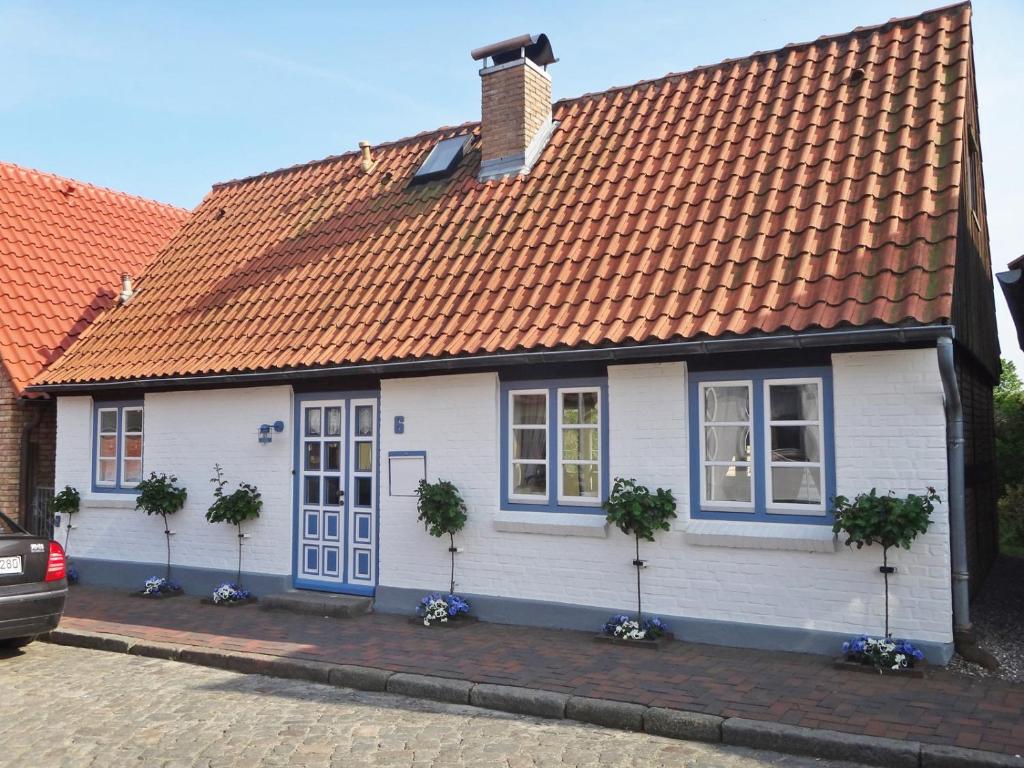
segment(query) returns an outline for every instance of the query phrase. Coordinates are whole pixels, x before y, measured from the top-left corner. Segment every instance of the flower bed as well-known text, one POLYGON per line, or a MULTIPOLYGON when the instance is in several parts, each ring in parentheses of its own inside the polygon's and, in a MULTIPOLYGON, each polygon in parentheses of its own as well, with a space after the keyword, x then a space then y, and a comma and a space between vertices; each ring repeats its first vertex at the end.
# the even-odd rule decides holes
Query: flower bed
POLYGON ((133 596, 155 599, 180 596, 184 594, 182 587, 174 581, 166 579, 162 577, 151 577, 146 579, 142 590, 132 593, 133 596))
POLYGON ((877 671, 880 674, 911 674, 921 677, 921 671, 916 668, 924 661, 924 653, 908 641, 889 637, 883 638, 874 638, 867 635, 862 635, 842 644, 843 655, 837 662, 838 667, 877 671))
POLYGON ((435 593, 424 596, 417 606, 415 620, 428 627, 440 625, 445 626, 456 625, 464 623, 472 617, 469 616, 470 604, 463 598, 454 594, 441 595, 435 593))
POLYGON ((664 621, 657 617, 646 618, 641 621, 627 615, 618 615, 612 617, 605 623, 600 634, 594 638, 598 641, 642 647, 657 648, 669 641, 673 638, 668 626, 664 621))
POLYGON ((245 605, 257 602, 257 598, 237 584, 230 582, 225 582, 218 586, 212 593, 211 597, 200 600, 204 604, 225 607, 231 607, 245 605))

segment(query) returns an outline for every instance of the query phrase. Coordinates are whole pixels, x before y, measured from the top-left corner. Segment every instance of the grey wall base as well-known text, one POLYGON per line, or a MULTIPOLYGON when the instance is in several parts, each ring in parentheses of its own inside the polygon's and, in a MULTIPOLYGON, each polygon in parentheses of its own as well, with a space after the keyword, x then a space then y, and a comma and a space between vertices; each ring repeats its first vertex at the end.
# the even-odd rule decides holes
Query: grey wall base
MULTIPOLYGON (((70 566, 77 570, 82 584, 113 587, 129 591, 142 590, 145 579, 154 576, 164 576, 166 564, 123 561, 74 557, 70 557, 70 566)), ((237 572, 172 564, 172 579, 178 582, 188 595, 207 596, 221 583, 235 581, 237 572)), ((291 576, 243 572, 242 577, 243 586, 258 596, 281 592, 291 588, 291 576)))
MULTIPOLYGON (((838 656, 843 642, 850 639, 849 635, 833 632, 673 616, 659 614, 670 626, 676 638, 690 642, 769 650, 809 653, 838 656)), ((620 607, 615 609, 532 600, 460 593, 471 603, 473 614, 483 621, 499 623, 590 631, 598 631, 610 616, 631 611, 620 607)), ((426 591, 406 588, 378 586, 373 610, 384 613, 411 614, 426 591)), ((953 655, 953 643, 918 641, 908 638, 922 650, 930 663, 945 665, 953 655)))

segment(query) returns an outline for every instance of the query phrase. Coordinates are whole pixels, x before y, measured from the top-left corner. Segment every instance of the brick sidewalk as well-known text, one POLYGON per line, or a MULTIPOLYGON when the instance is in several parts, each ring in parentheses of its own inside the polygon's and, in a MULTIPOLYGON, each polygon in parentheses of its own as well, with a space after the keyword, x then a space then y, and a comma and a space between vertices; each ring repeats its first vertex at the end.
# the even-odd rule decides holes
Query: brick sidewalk
POLYGON ((428 629, 397 616, 376 614, 345 620, 301 616, 252 606, 228 609, 200 605, 195 597, 155 601, 133 599, 122 593, 81 586, 73 588, 62 627, 178 644, 186 644, 464 679, 476 682, 532 687, 577 695, 855 733, 1017 754, 1024 753, 1024 685, 964 677, 941 669, 931 670, 924 679, 894 678, 832 669, 829 658, 809 655, 777 653, 675 642, 656 652, 595 643, 587 633, 481 623, 458 629, 428 629))

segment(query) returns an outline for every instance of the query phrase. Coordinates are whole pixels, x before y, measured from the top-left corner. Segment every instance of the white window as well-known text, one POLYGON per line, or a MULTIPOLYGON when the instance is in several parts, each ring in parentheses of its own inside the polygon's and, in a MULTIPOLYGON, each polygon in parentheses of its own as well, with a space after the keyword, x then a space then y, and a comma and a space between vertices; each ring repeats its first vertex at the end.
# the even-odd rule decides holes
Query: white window
POLYGON ((97 490, 128 490, 134 488, 143 478, 144 408, 139 404, 98 404, 95 410, 94 483, 97 490))
POLYGON ((121 487, 135 487, 142 479, 143 419, 143 407, 126 407, 121 411, 123 422, 121 452, 121 487))
POLYGON ((509 483, 509 496, 512 500, 533 502, 546 500, 548 496, 548 394, 547 390, 522 390, 509 392, 510 429, 509 434, 509 454, 511 461, 509 483))
POLYGON ((795 506, 805 513, 825 511, 823 444, 823 394, 821 378, 765 380, 766 458, 766 496, 768 512, 775 510, 791 512, 795 506))
POLYGON ((558 449, 559 481, 559 503, 592 503, 599 499, 601 486, 600 463, 600 390, 596 388, 581 389, 558 389, 559 444, 558 449))
POLYGON ((752 406, 752 383, 746 381, 702 382, 700 389, 701 434, 700 439, 700 474, 702 509, 725 511, 754 512, 754 468, 752 450, 753 417, 752 406))
POLYGON ((118 413, 118 408, 100 408, 97 412, 98 427, 97 432, 96 459, 96 485, 112 487, 117 486, 118 413))

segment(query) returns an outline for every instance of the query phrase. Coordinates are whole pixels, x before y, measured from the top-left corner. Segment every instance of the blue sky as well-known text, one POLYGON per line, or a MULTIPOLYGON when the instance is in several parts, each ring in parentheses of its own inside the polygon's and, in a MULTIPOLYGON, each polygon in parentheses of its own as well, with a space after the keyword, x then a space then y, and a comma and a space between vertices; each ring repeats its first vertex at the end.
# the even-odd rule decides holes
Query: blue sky
MULTIPOLYGON (((142 3, 0 2, 0 159, 188 207, 196 205, 215 182, 356 149, 359 140, 384 141, 479 117, 479 82, 469 49, 523 32, 547 32, 560 62, 552 67, 555 99, 573 96, 871 24, 920 12, 941 0, 648 2, 357 2, 205 2, 142 3)), ((1024 52, 1024 0, 977 0, 974 18, 982 142, 994 265, 998 268, 1024 251, 1024 52)), ((997 299, 1003 353, 1024 366, 1001 295, 997 299)))

